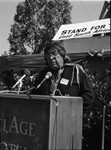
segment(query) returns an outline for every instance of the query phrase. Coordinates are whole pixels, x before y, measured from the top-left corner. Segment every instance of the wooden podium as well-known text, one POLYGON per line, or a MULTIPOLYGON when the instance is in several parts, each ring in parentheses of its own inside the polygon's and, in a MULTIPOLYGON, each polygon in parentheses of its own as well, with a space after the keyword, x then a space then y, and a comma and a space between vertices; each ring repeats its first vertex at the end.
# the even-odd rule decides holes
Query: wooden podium
POLYGON ((3 93, 1 94, 0 95, 0 146, 1 150, 5 150, 3 149, 10 150, 64 150, 69 150, 82 149, 82 126, 83 102, 81 97, 77 97, 55 96, 47 96, 33 95, 17 94, 7 93, 3 93))

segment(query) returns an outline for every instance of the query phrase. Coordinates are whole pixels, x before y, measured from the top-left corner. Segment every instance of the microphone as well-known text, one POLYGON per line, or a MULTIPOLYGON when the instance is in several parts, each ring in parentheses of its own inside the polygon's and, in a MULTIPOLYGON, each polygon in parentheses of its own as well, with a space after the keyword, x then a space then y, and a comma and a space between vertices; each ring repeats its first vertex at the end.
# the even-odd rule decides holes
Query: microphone
POLYGON ((52 75, 52 73, 51 72, 47 72, 47 75, 46 73, 45 77, 41 82, 36 88, 37 89, 42 85, 45 80, 50 78, 52 75))
POLYGON ((24 74, 15 84, 12 88, 13 89, 23 80, 26 76, 30 76, 30 71, 27 69, 25 69, 24 74))

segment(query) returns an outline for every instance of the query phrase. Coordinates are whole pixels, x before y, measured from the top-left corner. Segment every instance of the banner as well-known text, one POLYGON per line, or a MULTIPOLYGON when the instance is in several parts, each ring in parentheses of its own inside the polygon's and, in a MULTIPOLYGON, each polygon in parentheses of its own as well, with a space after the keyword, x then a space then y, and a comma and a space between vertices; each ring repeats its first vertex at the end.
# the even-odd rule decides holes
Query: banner
POLYGON ((61 26, 52 40, 63 40, 75 38, 81 38, 94 35, 99 34, 109 33, 110 31, 110 20, 109 18, 107 19, 98 20, 94 21, 86 22, 82 23, 74 24, 61 25, 61 26))

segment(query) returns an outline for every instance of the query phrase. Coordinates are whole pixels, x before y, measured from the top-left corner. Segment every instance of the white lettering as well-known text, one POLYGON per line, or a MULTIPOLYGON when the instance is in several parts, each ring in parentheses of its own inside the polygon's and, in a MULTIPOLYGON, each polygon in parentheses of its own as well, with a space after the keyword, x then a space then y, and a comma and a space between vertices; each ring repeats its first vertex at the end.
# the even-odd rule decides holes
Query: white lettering
POLYGON ((19 129, 21 133, 21 134, 25 135, 29 134, 27 133, 28 129, 25 128, 23 133, 23 125, 26 125, 27 127, 28 123, 24 121, 20 123, 19 129))
POLYGON ((8 144, 4 142, 2 142, 0 143, 0 147, 1 149, 0 150, 23 150, 27 150, 27 147, 24 147, 17 144, 18 145, 10 143, 8 144))
POLYGON ((16 150, 16 145, 14 144, 9 144, 7 145, 8 149, 9 150, 9 149, 12 150, 16 150))
POLYGON ((13 129, 15 129, 15 133, 19 133, 19 131, 17 121, 15 115, 12 120, 11 126, 9 132, 13 132, 13 129))
POLYGON ((34 123, 30 123, 29 126, 29 136, 35 136, 35 134, 33 134, 34 125, 35 126, 37 125, 34 123))
POLYGON ((9 121, 7 125, 7 120, 5 119, 0 119, 0 131, 5 132, 7 134, 12 133, 12 132, 16 134, 19 134, 31 136, 35 136, 34 128, 36 127, 36 123, 23 121, 19 122, 18 123, 17 119, 15 115, 12 119, 11 123, 9 125, 9 121))
POLYGON ((0 145, 1 150, 4 149, 4 150, 8 150, 7 145, 5 142, 1 142, 0 145))
POLYGON ((3 131, 8 134, 9 133, 6 129, 6 119, 2 120, 4 121, 3 126, 3 131))

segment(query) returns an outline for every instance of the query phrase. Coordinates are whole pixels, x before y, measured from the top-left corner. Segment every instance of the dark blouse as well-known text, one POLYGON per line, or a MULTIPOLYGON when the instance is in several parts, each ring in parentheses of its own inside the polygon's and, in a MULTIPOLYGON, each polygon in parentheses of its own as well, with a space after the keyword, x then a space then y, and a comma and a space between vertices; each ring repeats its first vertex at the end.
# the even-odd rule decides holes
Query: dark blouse
MULTIPOLYGON (((62 73, 59 81, 57 87, 58 90, 55 93, 56 96, 61 96, 59 95, 68 96, 79 96, 83 98, 84 105, 85 104, 89 104, 93 101, 94 97, 94 95, 92 87, 88 76, 80 65, 70 64, 68 64, 64 66, 64 69, 62 73)), ((51 93, 52 77, 48 78, 50 79, 46 79, 38 89, 36 88, 30 92, 32 93, 30 94, 43 95, 51 95, 51 93)), ((35 88, 43 80, 48 71, 50 71, 50 68, 47 67, 47 68, 42 69, 39 74, 35 82, 35 88)))

